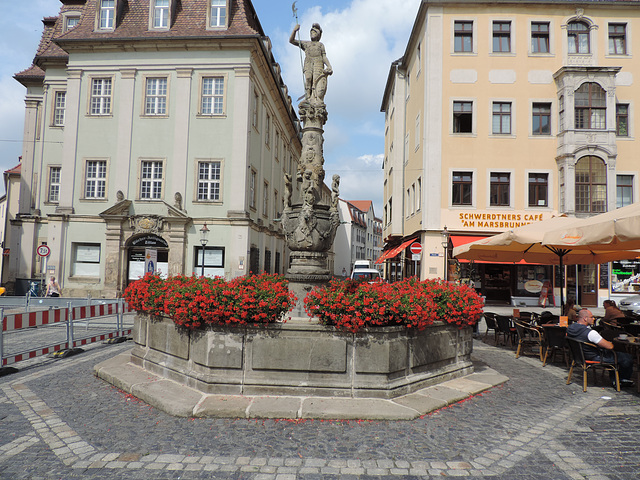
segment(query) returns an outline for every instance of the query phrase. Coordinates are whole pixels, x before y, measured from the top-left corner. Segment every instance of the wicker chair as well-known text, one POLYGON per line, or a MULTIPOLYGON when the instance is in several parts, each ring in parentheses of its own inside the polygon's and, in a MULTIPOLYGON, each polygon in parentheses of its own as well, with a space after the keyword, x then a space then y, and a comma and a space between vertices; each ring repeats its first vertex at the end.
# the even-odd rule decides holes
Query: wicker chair
POLYGON ((587 392, 587 374, 589 369, 595 370, 599 368, 603 370, 614 371, 615 375, 616 390, 620 392, 620 385, 617 358, 616 352, 612 351, 614 355, 614 362, 612 363, 601 360, 586 360, 584 353, 584 347, 588 346, 599 351, 601 359, 605 355, 605 350, 589 342, 584 342, 571 338, 567 337, 566 340, 570 350, 572 358, 572 363, 568 374, 567 385, 571 383, 571 379, 574 367, 578 366, 582 368, 583 374, 583 392, 587 392))
POLYGON ((549 326, 543 326, 545 342, 545 353, 543 362, 543 366, 546 366, 550 354, 552 361, 555 357, 555 355, 558 351, 562 352, 564 362, 569 368, 569 360, 570 356, 567 351, 566 336, 566 329, 564 328, 549 326))
POLYGON ((516 334, 516 329, 512 325, 511 319, 509 316, 501 315, 496 315, 497 331, 497 336, 503 335, 504 343, 506 346, 507 339, 512 343, 510 344, 514 346, 516 334))
POLYGON ((518 340, 518 344, 516 352, 516 358, 523 354, 526 347, 538 347, 538 355, 541 361, 543 361, 543 353, 544 335, 542 331, 524 322, 516 320, 514 322, 518 340))

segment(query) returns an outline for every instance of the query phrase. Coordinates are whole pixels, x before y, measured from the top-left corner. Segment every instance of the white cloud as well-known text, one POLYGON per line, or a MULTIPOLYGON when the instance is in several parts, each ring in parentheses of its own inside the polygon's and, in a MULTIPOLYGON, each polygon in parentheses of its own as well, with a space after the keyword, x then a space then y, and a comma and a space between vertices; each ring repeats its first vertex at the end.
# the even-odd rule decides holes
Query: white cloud
POLYGON ((340 185, 340 198, 347 200, 372 200, 374 204, 374 211, 377 217, 382 218, 382 204, 383 172, 382 168, 383 154, 367 154, 355 158, 344 157, 330 166, 326 165, 326 179, 330 179, 336 173, 341 176, 340 185))

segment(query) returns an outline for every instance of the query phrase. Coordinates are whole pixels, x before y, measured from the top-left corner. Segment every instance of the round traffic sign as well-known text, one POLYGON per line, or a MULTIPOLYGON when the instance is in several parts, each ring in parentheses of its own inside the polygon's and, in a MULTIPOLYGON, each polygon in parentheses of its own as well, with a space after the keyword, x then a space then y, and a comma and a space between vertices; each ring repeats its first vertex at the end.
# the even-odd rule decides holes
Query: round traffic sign
POLYGON ((420 254, 422 251, 422 247, 420 243, 419 242, 415 242, 410 245, 410 249, 411 253, 416 254, 420 254))
POLYGON ((50 253, 50 248, 46 245, 40 245, 37 249, 37 254, 42 257, 45 257, 49 255, 50 253))

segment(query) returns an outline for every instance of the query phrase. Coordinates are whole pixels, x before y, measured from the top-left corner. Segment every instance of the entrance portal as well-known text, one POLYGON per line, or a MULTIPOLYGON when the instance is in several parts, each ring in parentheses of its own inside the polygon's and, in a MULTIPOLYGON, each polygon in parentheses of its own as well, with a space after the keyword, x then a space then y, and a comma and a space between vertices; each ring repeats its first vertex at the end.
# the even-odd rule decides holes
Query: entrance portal
POLYGON ((153 234, 143 234, 129 240, 127 252, 127 285, 133 281, 137 280, 145 275, 145 249, 153 249, 157 250, 157 266, 156 271, 165 279, 168 275, 169 270, 168 265, 168 251, 169 253, 168 243, 163 238, 153 234))

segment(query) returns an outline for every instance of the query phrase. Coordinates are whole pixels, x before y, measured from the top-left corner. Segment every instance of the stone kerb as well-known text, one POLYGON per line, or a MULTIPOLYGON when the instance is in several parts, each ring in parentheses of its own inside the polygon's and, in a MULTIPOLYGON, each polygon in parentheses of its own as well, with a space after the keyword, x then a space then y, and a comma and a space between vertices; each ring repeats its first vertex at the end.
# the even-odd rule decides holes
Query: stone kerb
POLYGON ((280 323, 263 326, 215 327, 200 332, 177 328, 169 317, 152 317, 138 313, 135 318, 134 331, 135 346, 132 351, 130 362, 152 373, 175 381, 207 394, 254 395, 297 395, 363 398, 393 398, 413 392, 425 387, 472 373, 471 351, 472 347, 472 331, 470 327, 462 329, 438 322, 422 331, 411 331, 401 327, 378 327, 353 334, 339 331, 332 327, 309 323, 280 323))

